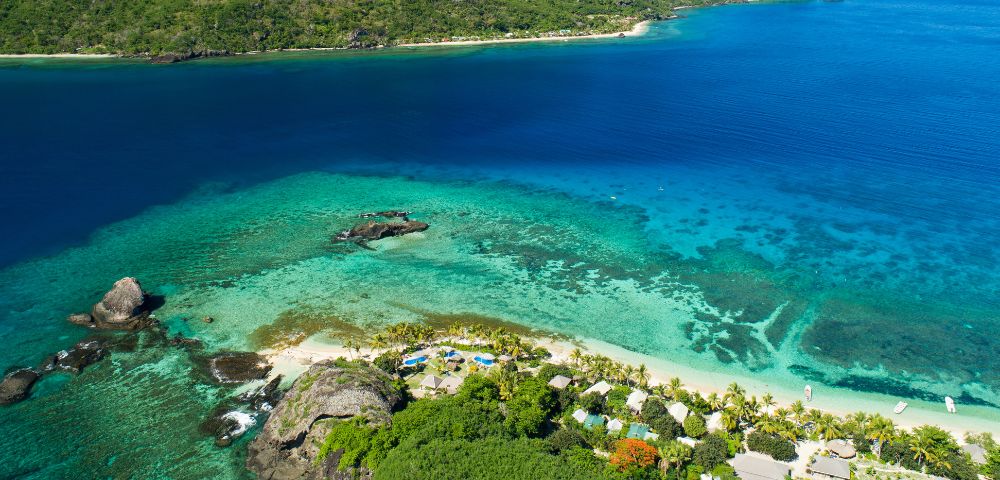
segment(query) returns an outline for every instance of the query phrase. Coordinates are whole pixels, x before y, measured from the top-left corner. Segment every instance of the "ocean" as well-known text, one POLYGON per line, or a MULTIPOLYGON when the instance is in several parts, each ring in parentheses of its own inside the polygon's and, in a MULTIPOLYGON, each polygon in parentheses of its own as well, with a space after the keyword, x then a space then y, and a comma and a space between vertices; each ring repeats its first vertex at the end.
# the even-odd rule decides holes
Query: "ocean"
MULTIPOLYGON (((993 335, 1000 317, 1000 55, 1000 6, 991 1, 851 0, 755 4, 682 11, 686 18, 653 24, 648 35, 638 38, 354 52, 265 54, 159 66, 120 60, 0 60, 0 213, 8 225, 0 249, 0 368, 31 365, 89 335, 64 318, 87 309, 122 276, 134 276, 166 302, 155 314, 175 334, 200 338, 209 350, 256 350, 261 326, 347 322, 367 327, 446 314, 490 317, 605 343, 692 371, 750 379, 779 390, 798 391, 808 382, 831 409, 861 397, 890 411, 896 399, 908 400, 915 410, 942 410, 945 394, 960 404, 954 421, 1000 429, 1000 341, 993 335), (424 233, 372 243, 373 250, 332 244, 329 237, 355 224, 360 212, 403 208, 432 226, 424 233)), ((197 426, 234 389, 205 382, 185 351, 152 343, 116 353, 78 376, 49 375, 25 402, 0 409, 0 478, 244 478, 245 438, 225 449, 197 426)))

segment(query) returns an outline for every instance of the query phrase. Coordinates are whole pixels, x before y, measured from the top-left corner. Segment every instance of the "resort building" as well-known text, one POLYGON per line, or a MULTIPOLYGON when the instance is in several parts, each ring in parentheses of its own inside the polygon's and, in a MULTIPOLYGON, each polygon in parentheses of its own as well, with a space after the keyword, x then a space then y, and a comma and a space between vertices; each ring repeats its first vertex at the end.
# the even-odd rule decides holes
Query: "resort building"
POLYGON ((713 433, 717 431, 723 430, 722 419, 722 412, 713 412, 709 417, 706 423, 706 427, 709 433, 713 433))
POLYGON ((454 376, 448 376, 442 380, 438 388, 452 395, 456 394, 463 382, 465 378, 454 376))
POLYGON ((986 450, 982 446, 974 444, 966 444, 961 447, 963 451, 967 452, 970 456, 973 462, 977 464, 986 464, 986 450))
POLYGON ((548 383, 548 385, 554 388, 559 389, 563 389, 570 385, 573 380, 563 375, 555 375, 548 383))
POLYGON ((627 398, 626 405, 634 412, 639 412, 641 409, 643 404, 647 399, 649 395, 645 392, 640 390, 633 390, 627 398))
POLYGON ((620 419, 616 418, 607 423, 607 428, 608 432, 616 432, 622 430, 624 423, 620 419))
POLYGON ((668 412, 678 421, 676 422, 682 423, 689 413, 689 408, 682 403, 677 402, 668 407, 668 412))
POLYGON ((435 390, 440 389, 443 379, 433 375, 428 375, 421 381, 419 385, 422 389, 435 390))
POLYGON ((627 438, 630 438, 644 440, 649 432, 649 426, 644 424, 638 423, 632 423, 626 435, 627 438))
POLYGON ((837 439, 827 442, 826 447, 829 452, 834 456, 845 459, 854 458, 856 455, 856 450, 850 443, 842 439, 837 439))
POLYGON ((577 409, 572 415, 572 416, 577 422, 582 423, 587 419, 588 413, 585 411, 581 409, 577 409))
POLYGON ((597 393, 601 395, 605 395, 612 389, 611 385, 604 381, 600 381, 584 391, 583 394, 584 395, 592 393, 597 393))
POLYGON ((601 426, 605 424, 605 419, 603 416, 594 414, 589 414, 583 422, 583 427, 589 430, 597 426, 601 426))
POLYGON ((838 458, 834 458, 817 456, 808 469, 812 474, 813 478, 821 480, 850 480, 851 476, 850 465, 848 461, 838 458))
POLYGON ((744 480, 784 480, 791 472, 790 466, 784 463, 779 462, 761 457, 744 454, 738 454, 730 462, 734 469, 738 477, 744 480))

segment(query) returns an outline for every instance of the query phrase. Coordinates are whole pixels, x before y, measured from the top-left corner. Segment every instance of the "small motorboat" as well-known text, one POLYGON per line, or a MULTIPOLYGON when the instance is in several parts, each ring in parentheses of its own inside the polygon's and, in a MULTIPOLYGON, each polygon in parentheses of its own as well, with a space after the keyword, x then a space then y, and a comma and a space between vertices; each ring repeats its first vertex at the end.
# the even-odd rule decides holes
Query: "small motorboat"
POLYGON ((907 407, 908 405, 909 404, 903 401, 899 401, 893 410, 895 414, 899 414, 903 412, 907 407))
POLYGON ((804 394, 806 401, 811 401, 812 397, 812 389, 810 385, 806 385, 804 389, 804 394))
POLYGON ((946 396, 945 398, 945 402, 946 408, 949 413, 956 413, 956 409, 954 401, 950 396, 946 396))

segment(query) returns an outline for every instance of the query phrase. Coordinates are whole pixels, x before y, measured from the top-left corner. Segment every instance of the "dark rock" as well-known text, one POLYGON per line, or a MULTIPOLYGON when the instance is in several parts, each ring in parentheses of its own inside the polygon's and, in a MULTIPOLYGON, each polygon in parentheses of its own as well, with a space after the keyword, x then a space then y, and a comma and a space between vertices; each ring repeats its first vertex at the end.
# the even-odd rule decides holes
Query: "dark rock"
POLYGON ((237 400, 247 404, 250 409, 260 412, 267 412, 272 410, 278 403, 281 400, 283 392, 278 389, 283 376, 278 375, 266 384, 252 391, 244 393, 237 397, 237 400))
MULTIPOLYGON (((107 292, 101 301, 94 306, 90 315, 92 327, 108 329, 137 330, 154 323, 149 317, 151 308, 146 304, 147 295, 142 289, 140 284, 135 278, 127 277, 116 282, 111 290, 107 292)), ((70 322, 81 324, 85 324, 85 318, 82 314, 70 316, 70 322)))
POLYGON ((224 352, 207 359, 206 365, 209 372, 214 380, 221 383, 244 383, 255 380, 260 380, 266 378, 272 367, 264 357, 254 352, 224 352))
POLYGON ((67 320, 71 323, 83 326, 94 327, 95 323, 93 318, 91 314, 87 313, 80 313, 68 316, 67 320))
POLYGON ((400 236, 416 232, 420 232, 428 229, 429 225, 423 222, 407 220, 402 222, 380 222, 370 221, 367 223, 358 225, 351 229, 343 232, 335 236, 334 241, 377 240, 389 237, 400 236))
POLYGON ((199 425, 199 430, 203 433, 214 437, 216 446, 225 447, 231 445, 233 441, 245 434, 251 423, 255 423, 260 413, 270 411, 280 400, 282 393, 278 388, 283 377, 279 375, 266 384, 254 390, 242 394, 233 399, 227 400, 213 410, 212 414, 199 425))
POLYGON ((214 322, 214 318, 210 316, 206 316, 201 320, 205 323, 212 323, 214 322))
POLYGON ((202 346, 202 342, 195 338, 184 337, 178 334, 170 339, 170 345, 181 348, 190 350, 195 349, 200 349, 202 346))
POLYGON ((55 363, 53 367, 74 373, 80 373, 84 368, 97 362, 104 358, 109 353, 103 342, 95 339, 80 341, 73 348, 59 352, 55 356, 55 363))
POLYGON ((29 396, 31 388, 40 377, 38 373, 30 369, 21 369, 13 372, 6 376, 0 383, 0 405, 9 405, 25 399, 29 396))
POLYGON ((365 364, 344 362, 323 362, 314 365, 299 377, 273 411, 259 434, 250 445, 247 466, 262 479, 318 479, 333 471, 327 461, 317 465, 317 454, 333 422, 358 416, 365 416, 372 425, 388 424, 391 420, 391 411, 401 400, 398 390, 393 386, 391 377, 383 371, 365 364))
POLYGON ((405 218, 413 212, 403 211, 390 210, 388 211, 363 213, 358 216, 361 218, 373 218, 377 217, 390 218, 405 218))

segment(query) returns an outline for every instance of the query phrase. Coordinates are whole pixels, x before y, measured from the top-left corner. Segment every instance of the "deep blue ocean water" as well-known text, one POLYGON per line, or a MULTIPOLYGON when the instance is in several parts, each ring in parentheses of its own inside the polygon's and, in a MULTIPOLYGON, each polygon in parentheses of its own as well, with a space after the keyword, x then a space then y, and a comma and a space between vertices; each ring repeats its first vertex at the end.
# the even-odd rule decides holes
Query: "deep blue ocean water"
MULTIPOLYGON (((807 380, 837 367, 839 387, 907 395, 952 395, 993 408, 1000 402, 1000 346, 984 332, 994 332, 1000 308, 1000 85, 1000 5, 990 1, 850 0, 738 6, 684 12, 689 18, 656 24, 648 36, 637 39, 355 53, 262 55, 159 66, 127 62, 0 61, 0 215, 9 226, 0 238, 0 281, 14 283, 26 278, 22 262, 60 254, 70 247, 88 245, 97 229, 191 197, 222 195, 302 172, 320 171, 409 176, 424 180, 508 181, 589 201, 639 208, 650 240, 684 259, 712 259, 720 244, 763 259, 785 277, 797 274, 797 298, 827 300, 796 346, 774 342, 772 357, 807 380), (875 365, 924 377, 916 392, 847 370, 873 370, 875 365), (863 343, 874 332, 892 332, 886 343, 863 343)), ((0 337, 17 348, 0 352, 0 367, 28 363, 83 336, 62 322, 60 315, 87 307, 102 290, 89 284, 78 288, 89 293, 61 310, 36 308, 47 293, 7 287, 0 317, 0 337)), ((56 478, 63 471, 46 463, 46 456, 60 455, 62 465, 102 476, 149 469, 171 458, 156 445, 172 433, 149 427, 126 443, 149 446, 148 455, 115 468, 113 441, 102 442, 100 459, 74 446, 28 455, 30 445, 0 449, 0 477, 56 478), (24 458, 11 463, 3 451, 24 458)), ((69 428, 88 409, 68 409, 71 391, 99 403, 103 397, 75 381, 0 414, 0 432, 29 432, 43 421, 69 428)), ((215 450, 194 432, 185 431, 196 450, 162 475, 181 478, 239 473, 239 453, 215 450)), ((728 345, 718 357, 749 352, 747 359, 727 361, 751 370, 758 367, 755 346, 728 345)), ((151 369, 135 382, 177 382, 175 393, 194 386, 151 369)), ((58 439, 68 445, 99 437, 108 426, 97 421, 83 437, 58 439)), ((50 278, 51 289, 89 274, 85 270, 50 278)), ((178 396, 148 401, 150 410, 184 403, 178 396)), ((198 418, 201 409, 178 412, 176 423, 198 418)), ((40 429, 39 443, 53 444, 54 429, 40 429)), ((132 387, 115 383, 126 405, 132 387)), ((201 391, 206 405, 222 393, 201 391)))

